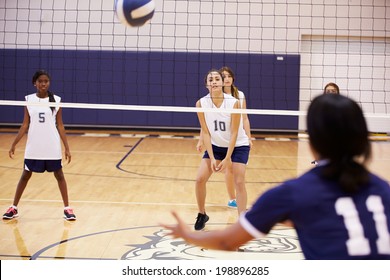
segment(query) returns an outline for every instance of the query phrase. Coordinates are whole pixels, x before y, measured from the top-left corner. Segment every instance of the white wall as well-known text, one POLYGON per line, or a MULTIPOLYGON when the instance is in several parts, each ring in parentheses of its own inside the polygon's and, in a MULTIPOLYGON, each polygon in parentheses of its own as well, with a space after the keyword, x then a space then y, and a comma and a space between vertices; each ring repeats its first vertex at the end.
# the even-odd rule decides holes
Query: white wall
MULTIPOLYGON (((350 97, 359 102, 365 112, 369 130, 373 132, 390 132, 390 118, 378 118, 377 115, 390 115, 390 46, 389 41, 379 37, 355 37, 351 36, 347 37, 317 36, 303 36, 301 48, 300 98, 300 111, 306 111, 313 97, 322 93, 324 85, 330 82, 335 82, 340 88, 341 93, 350 97)), ((299 127, 302 130, 306 130, 305 117, 300 118, 299 127)))

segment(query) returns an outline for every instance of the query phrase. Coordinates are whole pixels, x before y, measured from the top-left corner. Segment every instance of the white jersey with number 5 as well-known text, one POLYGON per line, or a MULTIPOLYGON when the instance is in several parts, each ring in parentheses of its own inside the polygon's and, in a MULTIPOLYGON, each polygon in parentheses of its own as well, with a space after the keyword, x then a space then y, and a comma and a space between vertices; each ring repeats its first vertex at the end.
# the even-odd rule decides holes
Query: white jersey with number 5
MULTIPOLYGON (((49 106, 27 106, 28 113, 30 117, 30 122, 28 132, 25 154, 25 159, 54 160, 62 159, 62 154, 60 137, 56 125, 56 115, 59 109, 58 104, 61 99, 59 96, 53 95, 57 104, 53 113, 49 106)), ((27 102, 32 102, 36 103, 43 102, 49 102, 49 97, 45 98, 39 98, 35 93, 26 96, 25 98, 27 102)))
MULTIPOLYGON (((231 113, 221 112, 206 112, 204 113, 207 126, 211 136, 211 141, 213 145, 220 147, 228 147, 230 142, 231 134, 231 113)), ((239 125, 238 134, 236 142, 235 147, 244 146, 248 146, 249 142, 248 138, 244 130, 242 125, 239 125)), ((219 108, 228 109, 233 109, 235 104, 238 100, 230 95, 224 93, 224 100, 219 108)), ((212 101, 210 94, 209 94, 199 100, 202 108, 217 108, 212 101)))

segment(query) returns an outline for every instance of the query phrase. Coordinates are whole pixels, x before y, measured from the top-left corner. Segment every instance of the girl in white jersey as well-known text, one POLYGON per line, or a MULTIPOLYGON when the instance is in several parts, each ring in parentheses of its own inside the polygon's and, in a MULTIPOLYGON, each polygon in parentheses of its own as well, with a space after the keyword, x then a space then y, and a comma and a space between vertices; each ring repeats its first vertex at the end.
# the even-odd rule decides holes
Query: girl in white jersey
MULTIPOLYGON (((195 230, 202 230, 209 218, 205 210, 206 188, 206 184, 213 172, 222 172, 231 167, 237 192, 237 200, 243 204, 238 203, 239 210, 242 205, 246 206, 247 196, 245 185, 245 178, 246 164, 248 160, 250 147, 248 138, 242 125, 240 125, 241 118, 241 114, 234 114, 226 112, 199 112, 198 117, 201 127, 203 140, 206 150, 199 168, 196 180, 196 194, 199 213, 196 222, 194 226, 195 230)), ((205 83, 210 93, 199 100, 195 106, 205 108, 240 109, 239 101, 231 95, 224 94, 222 90, 223 84, 223 78, 221 72, 213 69, 209 71, 205 79, 205 83)))
POLYGON ((37 92, 26 96, 26 101, 34 103, 45 102, 52 102, 57 105, 51 106, 28 106, 24 108, 24 116, 23 123, 9 151, 9 157, 13 158, 16 146, 28 130, 28 135, 25 152, 24 169, 19 181, 17 187, 12 205, 3 216, 3 219, 12 219, 18 216, 18 210, 17 206, 28 182, 31 177, 33 172, 37 172, 41 173, 46 171, 53 172, 58 184, 64 204, 64 218, 68 220, 75 220, 76 217, 69 205, 67 188, 67 184, 62 169, 61 158, 62 160, 61 139, 65 148, 65 158, 70 164, 71 156, 62 119, 62 110, 58 105, 61 98, 48 91, 50 84, 50 76, 45 70, 39 70, 34 75, 32 79, 33 85, 37 88, 37 92))
MULTIPOLYGON (((240 101, 240 107, 246 110, 246 101, 244 93, 237 88, 234 84, 235 77, 234 73, 230 67, 224 66, 219 70, 222 74, 224 78, 223 92, 231 95, 240 101)), ((237 204, 241 204, 238 208, 239 215, 241 212, 246 210, 246 201, 242 201, 239 203, 237 203, 236 193, 235 188, 233 174, 231 168, 227 168, 225 172, 225 179, 229 200, 227 204, 229 208, 237 208, 237 204)), ((250 127, 250 123, 247 114, 242 114, 241 124, 244 128, 245 132, 248 137, 250 148, 252 148, 252 144, 250 127)), ((202 152, 204 147, 202 133, 200 133, 200 137, 196 147, 198 152, 202 152)), ((240 197, 245 197, 244 195, 240 197)))
MULTIPOLYGON (((223 93, 230 94, 234 97, 240 101, 240 106, 242 109, 246 109, 246 100, 245 96, 243 92, 238 90, 234 83, 235 79, 234 73, 230 67, 224 66, 220 70, 224 78, 224 82, 223 93)), ((236 202, 236 198, 234 182, 233 175, 230 168, 226 170, 225 175, 226 184, 230 200, 229 199, 228 206, 232 205, 236 202)), ((250 122, 247 114, 242 114, 241 122, 249 141, 250 149, 253 145, 251 138, 250 122)), ((239 213, 246 210, 246 203, 244 204, 239 213)))

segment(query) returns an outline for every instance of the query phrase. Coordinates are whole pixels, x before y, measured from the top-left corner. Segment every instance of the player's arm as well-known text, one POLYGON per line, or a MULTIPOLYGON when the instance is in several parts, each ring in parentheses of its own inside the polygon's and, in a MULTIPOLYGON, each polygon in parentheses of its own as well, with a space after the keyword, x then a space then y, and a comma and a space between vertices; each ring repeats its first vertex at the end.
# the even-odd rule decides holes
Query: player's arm
POLYGON ((28 111, 26 107, 24 107, 24 115, 23 122, 19 130, 17 135, 14 140, 9 151, 9 157, 12 158, 14 154, 16 146, 26 133, 28 130, 30 122, 30 117, 28 111))
POLYGON ((197 142, 196 148, 198 152, 202 152, 203 150, 204 143, 203 142, 203 135, 202 128, 200 131, 198 143, 197 142))
MULTIPOLYGON (((217 170, 216 169, 216 160, 215 160, 212 148, 211 140, 211 136, 206 123, 204 112, 197 112, 198 117, 200 125, 201 125, 201 131, 203 139, 203 143, 209 155, 211 162, 211 166, 213 171, 219 171, 217 170)), ((197 108, 201 108, 201 106, 200 101, 197 101, 196 106, 197 108)))
POLYGON ((178 216, 176 212, 172 212, 172 214, 175 218, 178 223, 174 225, 170 225, 162 224, 163 227, 170 231, 168 234, 173 236, 175 238, 183 238, 186 242, 205 248, 220 250, 232 251, 237 250, 238 247, 254 238, 243 228, 239 222, 236 223, 222 230, 208 231, 192 231, 186 223, 178 216))
MULTIPOLYGON (((203 140, 203 145, 204 143, 205 147, 209 154, 210 158, 210 159, 214 159, 211 142, 211 136, 207 126, 206 123, 204 112, 197 112, 198 117, 201 128, 201 136, 203 140)), ((201 106, 200 101, 197 101, 196 106, 197 108, 201 108, 201 106)))
MULTIPOLYGON (((241 114, 239 113, 232 113, 231 116, 231 135, 228 150, 226 157, 230 158, 235 146, 238 134, 239 124, 240 126, 241 114)), ((234 104, 234 109, 240 109, 239 101, 236 101, 235 106, 234 104)))
MULTIPOLYGON (((230 139, 228 149, 225 158, 221 162, 218 167, 220 170, 224 170, 227 166, 226 165, 230 163, 231 165, 231 156, 234 150, 238 134, 239 125, 240 125, 241 114, 239 113, 232 113, 231 116, 230 139)), ((237 100, 234 106, 234 109, 240 109, 239 101, 237 100)))
POLYGON ((56 116, 57 129, 58 129, 60 137, 63 143, 65 150, 65 158, 68 162, 69 164, 71 161, 71 155, 69 146, 67 140, 66 133, 63 122, 62 115, 62 108, 59 108, 59 109, 56 116))
MULTIPOLYGON (((218 170, 222 171, 226 169, 231 163, 231 156, 234 150, 238 134, 239 124, 240 126, 241 114, 239 113, 232 113, 231 116, 231 132, 229 144, 227 152, 225 157, 220 163, 218 166, 218 170)), ((240 109, 239 101, 236 101, 235 106, 234 104, 234 109, 240 109)))
MULTIPOLYGON (((242 113, 243 121, 243 125, 245 132, 248 137, 250 147, 254 146, 253 145, 251 134, 250 123, 248 116, 245 112, 243 115, 242 113)), ((244 99, 242 101, 242 109, 247 109, 245 96, 244 99)))

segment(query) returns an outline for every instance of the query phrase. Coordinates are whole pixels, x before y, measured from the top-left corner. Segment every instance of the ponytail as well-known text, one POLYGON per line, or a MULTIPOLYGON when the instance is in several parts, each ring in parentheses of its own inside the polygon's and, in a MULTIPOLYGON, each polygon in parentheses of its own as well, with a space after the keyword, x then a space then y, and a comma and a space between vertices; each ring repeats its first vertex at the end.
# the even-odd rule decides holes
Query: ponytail
POLYGON ((239 96, 238 89, 233 83, 231 87, 232 96, 236 98, 237 99, 239 99, 239 96))
MULTIPOLYGON (((50 91, 48 91, 49 102, 53 102, 54 103, 56 102, 54 96, 54 94, 50 91)), ((50 106, 50 110, 51 109, 53 114, 54 114, 55 108, 55 106, 50 106)))
POLYGON ((344 159, 333 161, 331 161, 328 165, 324 166, 323 173, 322 173, 325 178, 338 181, 341 188, 344 192, 351 193, 355 193, 361 189, 361 187, 367 183, 369 179, 369 173, 365 166, 357 162, 353 159, 349 158, 350 159, 344 158, 344 159))

